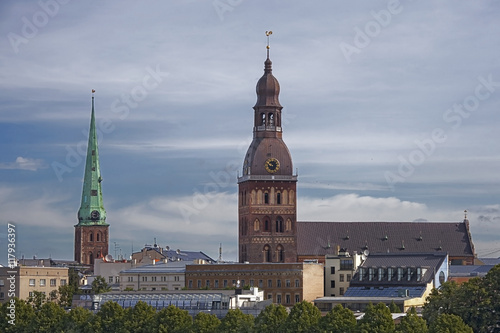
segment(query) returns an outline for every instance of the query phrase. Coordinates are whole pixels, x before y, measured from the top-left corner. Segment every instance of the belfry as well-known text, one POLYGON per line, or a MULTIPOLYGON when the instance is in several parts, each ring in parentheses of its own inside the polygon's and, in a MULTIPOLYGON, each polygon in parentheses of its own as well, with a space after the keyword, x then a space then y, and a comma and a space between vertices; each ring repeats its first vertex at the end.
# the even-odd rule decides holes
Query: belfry
POLYGON ((95 122, 94 101, 94 90, 92 90, 92 109, 87 152, 81 203, 78 213, 78 224, 75 225, 75 260, 81 264, 86 265, 93 265, 94 259, 108 255, 109 239, 109 224, 106 223, 106 212, 103 204, 101 184, 102 180, 100 173, 99 162, 98 145, 95 122))
MULTIPOLYGON (((257 99, 254 110, 253 140, 250 145, 244 159, 242 176, 238 178, 238 209, 239 261, 256 263, 261 262, 297 262, 296 227, 296 191, 297 175, 294 175, 291 155, 282 138, 282 107, 279 101, 280 86, 277 79, 272 75, 272 63, 269 56, 269 42, 267 48, 267 57, 264 64, 264 74, 259 80, 256 87, 257 99)), ((269 35, 273 32, 266 32, 269 41, 269 35)))

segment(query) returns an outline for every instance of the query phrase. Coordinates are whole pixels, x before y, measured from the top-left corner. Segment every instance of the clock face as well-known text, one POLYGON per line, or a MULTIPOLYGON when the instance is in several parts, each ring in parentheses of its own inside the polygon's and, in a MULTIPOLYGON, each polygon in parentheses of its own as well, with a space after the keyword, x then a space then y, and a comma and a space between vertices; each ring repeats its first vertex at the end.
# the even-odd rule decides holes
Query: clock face
POLYGON ((95 210, 91 212, 91 217, 94 221, 95 220, 99 219, 100 215, 100 213, 96 210, 95 210))
POLYGON ((271 173, 275 173, 279 170, 280 166, 279 161, 275 158, 269 158, 265 163, 265 168, 267 172, 271 173))

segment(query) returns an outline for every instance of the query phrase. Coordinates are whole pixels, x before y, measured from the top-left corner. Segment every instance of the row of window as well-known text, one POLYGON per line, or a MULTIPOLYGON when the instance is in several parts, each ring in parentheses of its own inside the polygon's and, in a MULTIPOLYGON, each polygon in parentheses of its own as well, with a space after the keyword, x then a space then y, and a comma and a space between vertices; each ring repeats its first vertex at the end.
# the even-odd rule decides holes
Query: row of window
MULTIPOLYGON (((345 274, 347 275, 341 274, 339 276, 339 282, 343 282, 345 281, 350 282, 352 277, 351 274, 345 274), (345 279, 346 277, 346 281, 345 279)), ((332 284, 331 282, 332 286, 330 287, 334 288, 335 286, 335 280, 331 280, 332 284)))
POLYGON ((387 268, 381 267, 377 268, 371 267, 367 268, 363 267, 359 267, 359 281, 364 281, 362 280, 368 279, 368 281, 380 281, 384 280, 391 281, 401 281, 405 279, 410 282, 414 276, 418 282, 422 280, 422 268, 419 267, 415 268, 409 267, 405 268, 401 267, 396 268, 392 267, 387 268))
MULTIPOLYGON (((274 225, 274 231, 277 233, 282 233, 286 231, 292 231, 292 223, 291 219, 286 219, 286 224, 281 216, 277 217, 275 222, 271 223, 270 218, 266 216, 263 223, 263 232, 272 232, 272 224, 274 225)), ((248 232, 248 221, 246 217, 241 220, 241 233, 244 237, 248 232)), ((261 223, 259 219, 255 219, 253 225, 253 229, 256 233, 261 230, 261 223)))
MULTIPOLYGON (((57 279, 50 279, 49 284, 50 282, 50 287, 56 287, 57 285, 57 279)), ((45 279, 40 279, 39 281, 39 285, 40 287, 44 287, 48 284, 46 284, 47 280, 45 279)), ((29 286, 34 287, 36 286, 36 279, 29 279, 29 286)), ((60 285, 62 286, 66 285, 66 279, 61 279, 60 281, 60 285)))
MULTIPOLYGON (((280 293, 276 294, 276 303, 279 304, 285 304, 287 305, 292 304, 291 301, 291 295, 289 294, 285 294, 284 301, 282 298, 282 294, 278 294, 280 293)), ((295 294, 294 297, 295 295, 294 299, 295 303, 299 303, 300 301, 300 294, 295 294)), ((272 293, 268 293, 267 296, 267 298, 272 300, 273 299, 273 295, 272 293)))
MULTIPOLYGON (((163 282, 167 282, 169 277, 165 276, 143 276, 141 277, 140 277, 142 282, 146 282, 150 281, 151 282, 156 282, 158 281, 163 282)), ((127 282, 134 282, 134 276, 128 276, 127 278, 127 282)), ((180 281, 180 276, 174 276, 174 281, 176 282, 180 281)), ((120 282, 119 277, 120 276, 116 276, 115 278, 115 282, 118 283, 120 282)), ((113 277, 109 275, 109 283, 113 283, 113 277)))
POLYGON ((284 204, 294 203, 294 194, 295 194, 293 190, 288 191, 283 189, 283 192, 277 191, 274 196, 274 188, 270 193, 267 191, 257 190, 252 190, 250 197, 250 201, 247 195, 247 191, 240 192, 240 201, 242 206, 246 206, 250 203, 259 205, 260 204, 275 204, 279 205, 284 204))
MULTIPOLYGON (((214 280, 214 284, 213 288, 216 289, 221 288, 236 287, 238 282, 237 280, 231 280, 231 284, 229 284, 229 280, 226 279, 222 280, 222 286, 219 285, 219 279, 214 280)), ((275 285, 276 283, 276 288, 292 288, 292 281, 289 279, 284 280, 283 284, 281 279, 277 279, 275 285)), ((196 288, 200 289, 203 288, 211 288, 211 280, 206 280, 204 285, 202 285, 202 280, 198 279, 197 282, 196 288)), ((268 278, 267 283, 267 288, 273 288, 273 280, 268 278)), ((263 290, 264 287, 264 280, 260 279, 258 282, 258 287, 263 290)), ((295 289, 300 287, 300 280, 295 278, 294 285, 295 289)), ((253 287, 255 286, 255 280, 250 278, 248 286, 253 287)), ((246 280, 240 280, 240 287, 247 287, 246 280)), ((193 288, 193 280, 188 280, 188 288, 191 289, 193 288)))
MULTIPOLYGON (((96 231, 95 236, 97 242, 105 241, 105 240, 101 232, 97 232, 96 231)), ((90 242, 94 242, 94 233, 92 232, 91 231, 88 235, 88 239, 90 242)))

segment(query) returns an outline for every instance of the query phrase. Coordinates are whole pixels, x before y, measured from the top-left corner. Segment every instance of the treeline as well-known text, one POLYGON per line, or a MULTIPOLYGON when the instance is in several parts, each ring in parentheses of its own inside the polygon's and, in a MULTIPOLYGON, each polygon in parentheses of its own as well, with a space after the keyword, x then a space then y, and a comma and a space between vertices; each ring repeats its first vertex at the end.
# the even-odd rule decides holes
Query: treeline
MULTIPOLYGON (((125 309, 114 302, 105 302, 97 313, 78 307, 66 312, 64 308, 65 299, 59 298, 59 303, 45 300, 38 294, 26 301, 15 299, 14 320, 12 316, 12 302, 7 302, 0 306, 0 332, 103 332, 107 333, 164 332, 270 332, 274 333, 285 332, 397 333, 435 333, 439 332, 462 333, 473 333, 500 332, 500 265, 496 265, 484 278, 474 278, 460 285, 453 282, 446 282, 437 290, 433 290, 423 309, 422 316, 417 315, 415 309, 410 309, 397 326, 392 319, 390 308, 383 304, 369 305, 361 319, 356 320, 353 312, 338 305, 323 317, 317 307, 306 301, 295 304, 289 311, 283 305, 269 305, 255 318, 251 315, 245 314, 239 309, 229 310, 226 316, 220 320, 214 314, 200 313, 193 318, 184 310, 171 306, 158 311, 144 302, 139 302, 133 307, 125 309)), ((106 290, 105 283, 99 280, 94 286, 97 292, 106 290)))
MULTIPOLYGON (((79 307, 66 311, 54 302, 47 302, 37 305, 16 299, 14 325, 6 320, 0 321, 0 332, 55 332, 110 333, 114 332, 127 333, 176 332, 180 333, 201 332, 257 332, 261 333, 294 332, 361 332, 365 333, 382 332, 473 332, 458 316, 447 314, 438 315, 428 330, 426 321, 417 315, 414 309, 410 310, 399 325, 395 325, 388 307, 382 303, 368 306, 363 318, 357 321, 352 311, 337 305, 327 315, 322 317, 318 308, 306 301, 298 303, 291 308, 290 313, 283 305, 268 305, 256 318, 237 309, 229 310, 226 316, 220 321, 215 315, 201 312, 192 318, 186 310, 182 310, 172 305, 159 311, 144 302, 139 302, 133 307, 124 309, 115 302, 109 301, 103 304, 99 311, 95 314, 89 310, 79 307)), ((1 306, 0 312, 3 318, 8 318, 9 310, 7 303, 1 306)))

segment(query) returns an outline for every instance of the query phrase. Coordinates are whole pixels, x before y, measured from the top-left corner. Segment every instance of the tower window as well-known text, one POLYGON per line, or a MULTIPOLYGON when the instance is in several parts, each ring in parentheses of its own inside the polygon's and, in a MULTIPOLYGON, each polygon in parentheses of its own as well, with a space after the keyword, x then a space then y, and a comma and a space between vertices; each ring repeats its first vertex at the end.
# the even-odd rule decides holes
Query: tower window
POLYGON ((269 195, 266 191, 266 193, 264 193, 264 202, 265 204, 269 204, 269 195))
POLYGON ((266 217, 264 224, 264 231, 265 231, 269 232, 270 230, 269 221, 266 217))
POLYGON ((269 124, 270 126, 274 126, 274 115, 273 113, 269 113, 268 117, 269 119, 269 124))
POLYGON ((281 193, 277 193, 277 204, 281 204, 281 193))
POLYGON ((265 113, 261 113, 261 125, 265 125, 266 123, 266 117, 265 113))
POLYGON ((284 262, 284 251, 282 246, 280 245, 278 245, 277 250, 277 256, 278 262, 284 262))
POLYGON ((271 253, 269 245, 266 245, 264 248, 264 262, 272 262, 271 257, 271 253))
POLYGON ((278 217, 276 221, 276 232, 278 233, 282 233, 284 231, 283 220, 281 217, 278 217))
POLYGON ((92 231, 89 235, 89 241, 92 242, 93 242, 93 235, 92 231))
POLYGON ((91 196, 97 196, 97 190, 91 190, 91 196))

